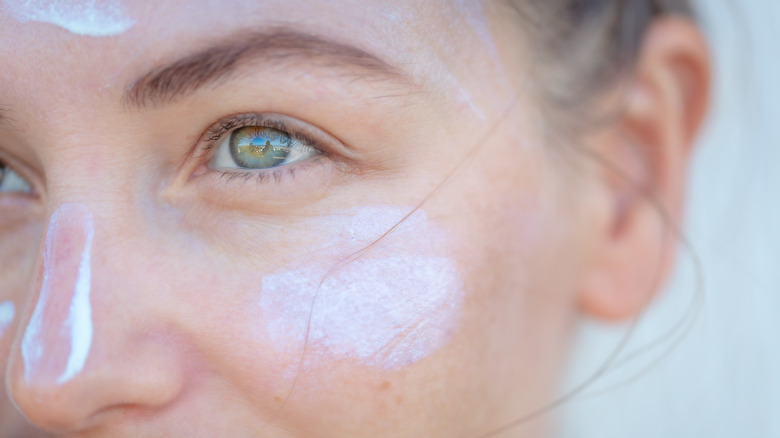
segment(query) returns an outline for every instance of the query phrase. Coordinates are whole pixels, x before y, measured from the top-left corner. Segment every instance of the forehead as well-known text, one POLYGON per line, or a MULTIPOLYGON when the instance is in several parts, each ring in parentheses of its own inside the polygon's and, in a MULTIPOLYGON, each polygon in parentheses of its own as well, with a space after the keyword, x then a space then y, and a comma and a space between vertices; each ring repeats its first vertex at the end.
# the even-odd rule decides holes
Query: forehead
POLYGON ((34 78, 40 84, 49 81, 60 83, 65 78, 74 80, 71 86, 93 88, 97 79, 101 80, 100 88, 129 81, 148 70, 229 37, 277 28, 323 37, 340 44, 351 45, 419 75, 435 75, 437 68, 457 69, 463 57, 452 48, 483 45, 489 38, 488 22, 479 1, 415 0, 346 0, 322 2, 318 0, 150 1, 36 1, 7 0, 0 9, 0 60, 5 67, 2 77, 6 80, 34 78))

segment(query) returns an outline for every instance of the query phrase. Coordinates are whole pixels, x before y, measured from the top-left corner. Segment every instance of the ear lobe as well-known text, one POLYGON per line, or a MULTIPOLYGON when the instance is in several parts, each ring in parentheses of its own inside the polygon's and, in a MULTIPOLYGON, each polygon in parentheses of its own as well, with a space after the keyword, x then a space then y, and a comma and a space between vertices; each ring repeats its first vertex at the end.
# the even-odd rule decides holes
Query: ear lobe
POLYGON ((600 166, 600 187, 607 200, 607 209, 598 227, 597 250, 579 295, 580 307, 584 313, 606 320, 621 320, 635 315, 645 307, 665 281, 673 263, 678 237, 675 226, 681 222, 687 169, 694 140, 703 120, 708 102, 710 77, 709 56, 705 42, 695 25, 682 18, 659 18, 648 30, 635 69, 621 98, 622 113, 619 121, 600 132, 592 146, 603 162, 600 166))
POLYGON ((624 219, 624 223, 614 233, 606 232, 603 237, 608 239, 605 247, 589 271, 584 282, 579 302, 581 310, 588 315, 602 320, 613 321, 625 320, 637 314, 648 304, 666 279, 674 258, 675 246, 675 236, 663 223, 662 213, 649 203, 630 206, 631 210, 624 219))

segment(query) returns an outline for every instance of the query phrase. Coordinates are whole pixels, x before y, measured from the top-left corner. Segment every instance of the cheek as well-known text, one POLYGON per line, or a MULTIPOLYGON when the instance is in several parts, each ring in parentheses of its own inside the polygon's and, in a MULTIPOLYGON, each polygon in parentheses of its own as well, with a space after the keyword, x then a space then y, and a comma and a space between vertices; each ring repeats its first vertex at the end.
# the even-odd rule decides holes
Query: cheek
POLYGON ((457 328, 463 294, 457 271, 452 262, 442 257, 411 255, 384 255, 367 254, 355 260, 343 262, 336 260, 333 268, 328 270, 311 268, 280 273, 264 277, 261 297, 256 308, 266 326, 257 329, 265 332, 278 352, 305 354, 307 361, 322 365, 334 361, 350 360, 362 365, 392 371, 410 365, 428 356, 446 344, 457 328))
POLYGON ((231 276, 239 279, 228 287, 241 292, 231 315, 225 314, 241 343, 246 359, 254 363, 241 366, 262 370, 253 378, 257 385, 272 385, 279 390, 292 383, 299 375, 324 376, 337 374, 337 369, 357 371, 363 375, 385 375, 411 366, 434 354, 448 343, 459 328, 464 297, 464 290, 458 269, 448 257, 447 236, 419 210, 406 218, 412 207, 364 207, 313 220, 303 228, 311 231, 311 241, 320 242, 306 249, 293 265, 261 272, 233 267, 231 276))

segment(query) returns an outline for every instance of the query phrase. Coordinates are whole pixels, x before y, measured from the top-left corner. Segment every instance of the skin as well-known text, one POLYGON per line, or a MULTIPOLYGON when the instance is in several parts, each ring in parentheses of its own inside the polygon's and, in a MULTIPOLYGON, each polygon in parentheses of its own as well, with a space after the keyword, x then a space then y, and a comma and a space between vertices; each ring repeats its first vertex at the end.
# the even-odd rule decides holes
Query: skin
MULTIPOLYGON (((577 145, 610 160, 632 182, 577 154, 565 160, 545 133, 540 99, 529 91, 531 60, 521 21, 499 5, 468 17, 445 3, 346 1, 331 3, 286 0, 226 6, 224 2, 133 2, 126 10, 137 22, 131 30, 112 38, 80 37, 48 24, 22 23, 0 14, 0 109, 0 156, 33 185, 33 194, 0 194, 0 300, 16 304, 16 318, 0 339, 0 356, 8 399, 0 399, 0 435, 31 436, 33 428, 71 436, 476 437, 508 423, 552 401, 576 322, 585 315, 619 321, 636 315, 647 302, 672 261, 674 237, 638 187, 657 198, 675 220, 681 215, 686 163, 706 106, 709 74, 706 46, 694 26, 681 19, 662 19, 651 28, 635 74, 595 103, 594 111, 618 107, 618 120, 583 136, 577 145), (268 339, 253 332, 258 316, 247 310, 258 300, 261 278, 295 263, 337 264, 341 258, 316 257, 322 236, 339 231, 305 227, 308 222, 363 205, 419 206, 448 237, 446 256, 458 266, 465 293, 461 320, 449 343, 421 361, 391 371, 335 356, 305 363, 294 379, 283 372, 301 361, 299 355, 274 354, 268 339), (20 343, 40 293, 45 233, 51 213, 65 203, 84 204, 94 218, 91 294, 94 336, 85 368, 65 384, 25 378, 20 343), (358 47, 401 69, 404 78, 367 80, 365 73, 323 63, 261 61, 243 66, 240 73, 167 103, 144 108, 129 107, 122 94, 143 75, 245 28, 283 26, 358 47), (320 133, 324 156, 294 165, 294 177, 231 179, 205 171, 210 158, 196 146, 205 130, 228 115, 253 112, 281 114, 320 133), (488 42, 475 22, 488 24, 494 39, 488 42)), ((499 436, 539 436, 550 433, 543 416, 499 436)))

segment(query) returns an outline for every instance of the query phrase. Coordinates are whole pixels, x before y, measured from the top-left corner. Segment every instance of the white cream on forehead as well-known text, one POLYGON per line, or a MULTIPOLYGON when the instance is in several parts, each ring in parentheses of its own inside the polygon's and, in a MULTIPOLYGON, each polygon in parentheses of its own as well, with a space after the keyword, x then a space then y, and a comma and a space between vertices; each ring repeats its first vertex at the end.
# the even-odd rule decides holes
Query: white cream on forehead
POLYGON ((134 26, 135 21, 125 16, 119 1, 112 0, 6 0, 3 8, 12 13, 15 18, 22 22, 37 22, 53 24, 65 29, 74 34, 89 36, 111 36, 121 34, 134 26))
POLYGON ((325 361, 351 359, 368 366, 394 370, 414 363, 432 354, 446 344, 458 328, 464 296, 463 285, 455 263, 446 257, 444 233, 429 220, 423 211, 418 210, 379 243, 350 262, 338 265, 339 255, 345 255, 365 247, 381 236, 408 214, 412 208, 384 207, 364 207, 320 219, 311 228, 327 233, 331 238, 325 254, 320 251, 317 256, 329 261, 314 260, 302 263, 293 269, 268 275, 263 279, 259 309, 266 333, 275 349, 287 353, 302 352, 305 344, 306 358, 325 361))
POLYGON ((12 323, 14 319, 15 315, 15 307, 12 301, 6 301, 0 303, 0 337, 2 337, 5 331, 12 323))

